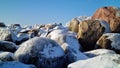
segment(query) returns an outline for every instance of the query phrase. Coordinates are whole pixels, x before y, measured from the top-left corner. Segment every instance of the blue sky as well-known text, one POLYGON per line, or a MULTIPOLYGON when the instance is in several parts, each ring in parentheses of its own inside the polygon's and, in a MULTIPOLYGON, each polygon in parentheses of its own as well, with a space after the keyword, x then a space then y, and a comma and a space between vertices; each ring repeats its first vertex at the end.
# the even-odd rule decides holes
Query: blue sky
POLYGON ((89 16, 93 15, 94 12, 99 8, 105 6, 113 6, 120 7, 120 0, 0 0, 0 21, 5 23, 6 24, 21 23, 23 25, 27 25, 40 24, 44 24, 58 22, 58 23, 60 22, 64 24, 69 21, 73 18, 79 16, 89 16))

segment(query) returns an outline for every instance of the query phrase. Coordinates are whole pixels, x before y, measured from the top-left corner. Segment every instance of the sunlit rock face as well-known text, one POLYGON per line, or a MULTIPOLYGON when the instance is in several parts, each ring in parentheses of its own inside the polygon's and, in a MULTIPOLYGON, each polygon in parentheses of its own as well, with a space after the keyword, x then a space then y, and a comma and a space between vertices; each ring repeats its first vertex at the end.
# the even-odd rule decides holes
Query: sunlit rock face
POLYGON ((103 34, 99 40, 98 40, 96 44, 96 48, 102 48, 114 50, 115 52, 120 54, 120 44, 119 46, 120 42, 120 34, 118 33, 105 33, 107 34, 103 34))
POLYGON ((39 68, 62 68, 64 64, 64 52, 62 48, 61 49, 60 45, 58 45, 55 41, 45 38, 37 37, 35 37, 27 41, 20 45, 19 49, 15 52, 15 60, 18 61, 28 64, 33 64, 37 66, 39 68))
POLYGON ((120 8, 116 7, 108 6, 110 7, 104 7, 100 8, 96 11, 92 17, 92 19, 97 19, 104 20, 110 24, 110 29, 111 27, 112 32, 119 33, 120 33, 120 8))

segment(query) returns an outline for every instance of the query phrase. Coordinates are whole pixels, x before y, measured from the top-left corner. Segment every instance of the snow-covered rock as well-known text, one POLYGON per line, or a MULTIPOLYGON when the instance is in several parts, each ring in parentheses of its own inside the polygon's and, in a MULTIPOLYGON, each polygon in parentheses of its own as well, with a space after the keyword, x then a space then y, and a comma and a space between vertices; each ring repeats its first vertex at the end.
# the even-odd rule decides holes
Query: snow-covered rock
POLYGON ((80 60, 71 64, 68 65, 68 68, 120 68, 120 55, 116 54, 104 54, 106 55, 101 55, 96 57, 85 60, 80 60))
POLYGON ((120 34, 118 33, 105 33, 107 34, 103 34, 99 40, 98 40, 96 44, 96 48, 104 48, 113 50, 118 53, 120 53, 120 34))
POLYGON ((88 56, 90 58, 101 55, 108 54, 116 54, 114 51, 106 49, 95 49, 97 50, 87 51, 89 52, 84 52, 84 54, 88 56))
POLYGON ((37 68, 33 65, 27 65, 20 62, 12 61, 8 61, 10 62, 0 62, 0 68, 37 68))
POLYGON ((0 40, 9 41, 11 41, 15 42, 17 38, 17 37, 10 29, 4 28, 0 28, 0 40))
POLYGON ((19 49, 15 52, 15 60, 18 61, 29 64, 29 63, 31 64, 35 64, 38 68, 42 67, 43 68, 62 68, 62 67, 64 64, 64 52, 62 48, 54 41, 46 38, 39 37, 35 37, 27 41, 20 45, 19 49))
POLYGON ((6 41, 0 41, 0 51, 4 51, 15 52, 17 50, 18 46, 12 42, 6 41))
POLYGON ((0 52, 0 61, 5 61, 3 62, 8 61, 13 61, 13 57, 14 57, 13 53, 9 52, 0 52))
POLYGON ((70 64, 68 63, 74 62, 78 60, 80 60, 87 59, 87 55, 86 57, 83 53, 80 52, 81 48, 81 47, 76 37, 74 36, 76 36, 74 32, 72 32, 62 29, 57 29, 59 30, 54 30, 50 33, 48 35, 49 38, 55 40, 57 43, 58 41, 58 43, 63 49, 66 55, 66 59, 65 57, 66 63, 70 64))

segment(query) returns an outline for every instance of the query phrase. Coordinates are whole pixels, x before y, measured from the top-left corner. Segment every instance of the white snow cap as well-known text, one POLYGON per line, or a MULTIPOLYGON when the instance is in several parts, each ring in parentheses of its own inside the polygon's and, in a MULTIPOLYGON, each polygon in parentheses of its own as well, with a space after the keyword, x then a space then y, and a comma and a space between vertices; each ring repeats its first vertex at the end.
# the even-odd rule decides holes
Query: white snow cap
POLYGON ((68 68, 120 68, 120 62, 119 64, 120 60, 119 57, 120 59, 120 55, 116 54, 104 54, 106 55, 101 55, 96 57, 85 60, 80 60, 78 61, 68 65, 68 68))

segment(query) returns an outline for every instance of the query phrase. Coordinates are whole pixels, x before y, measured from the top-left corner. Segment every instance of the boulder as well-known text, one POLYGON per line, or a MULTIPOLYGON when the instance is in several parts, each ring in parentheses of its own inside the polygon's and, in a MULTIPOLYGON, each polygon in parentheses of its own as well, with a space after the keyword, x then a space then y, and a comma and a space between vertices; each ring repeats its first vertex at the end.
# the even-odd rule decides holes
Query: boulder
POLYGON ((97 19, 104 20, 110 24, 110 29, 111 27, 112 32, 119 33, 120 33, 120 8, 110 6, 108 7, 104 7, 100 8, 96 11, 92 17, 92 19, 97 19))
POLYGON ((75 36, 74 32, 69 31, 60 29, 56 30, 54 30, 50 33, 49 33, 47 37, 49 37, 51 39, 56 41, 63 49, 65 53, 66 59, 65 57, 66 65, 68 65, 70 63, 80 60, 87 59, 87 55, 86 57, 81 51, 80 53, 81 47, 81 46, 78 41, 76 37, 75 38, 76 34, 75 36))
POLYGON ((6 27, 6 25, 2 22, 0 22, 0 27, 6 27))
POLYGON ((12 42, 6 41, 0 41, 0 51, 3 51, 14 52, 17 50, 18 46, 12 42))
POLYGON ((68 65, 68 68, 120 68, 120 55, 116 54, 104 54, 106 55, 101 55, 96 57, 85 60, 80 60, 71 64, 68 65))
POLYGON ((120 42, 120 34, 118 33, 105 33, 107 34, 103 34, 97 42, 96 44, 96 48, 102 48, 114 50, 116 53, 120 53, 120 44, 119 46, 120 42))
POLYGON ((78 39, 80 43, 83 48, 84 51, 88 51, 94 49, 95 45, 97 41, 102 35, 106 30, 104 29, 106 29, 103 24, 102 25, 100 20, 84 20, 86 21, 82 21, 79 25, 79 31, 77 35, 78 39))
POLYGON ((79 17, 73 18, 67 25, 70 31, 72 31, 78 33, 79 27, 79 23, 82 21, 87 20, 92 18, 90 17, 85 16, 81 16, 79 17))
POLYGON ((0 28, 0 40, 6 41, 10 41, 15 42, 17 38, 17 36, 13 33, 14 32, 9 29, 5 28, 0 28))
POLYGON ((10 52, 0 52, 0 61, 4 62, 7 61, 13 61, 14 54, 10 52))
POLYGON ((10 62, 0 62, 0 68, 37 68, 33 65, 27 65, 20 62, 12 61, 8 61, 10 62))
POLYGON ((97 56, 107 54, 116 54, 113 50, 103 49, 97 49, 95 50, 88 51, 83 53, 90 58, 96 57, 97 56))
POLYGON ((54 41, 46 38, 39 37, 35 37, 27 41, 20 45, 20 46, 16 52, 15 51, 15 55, 14 59, 17 61, 18 61, 28 64, 33 64, 37 66, 35 67, 42 68, 62 68, 64 64, 64 52, 62 48, 54 41))

